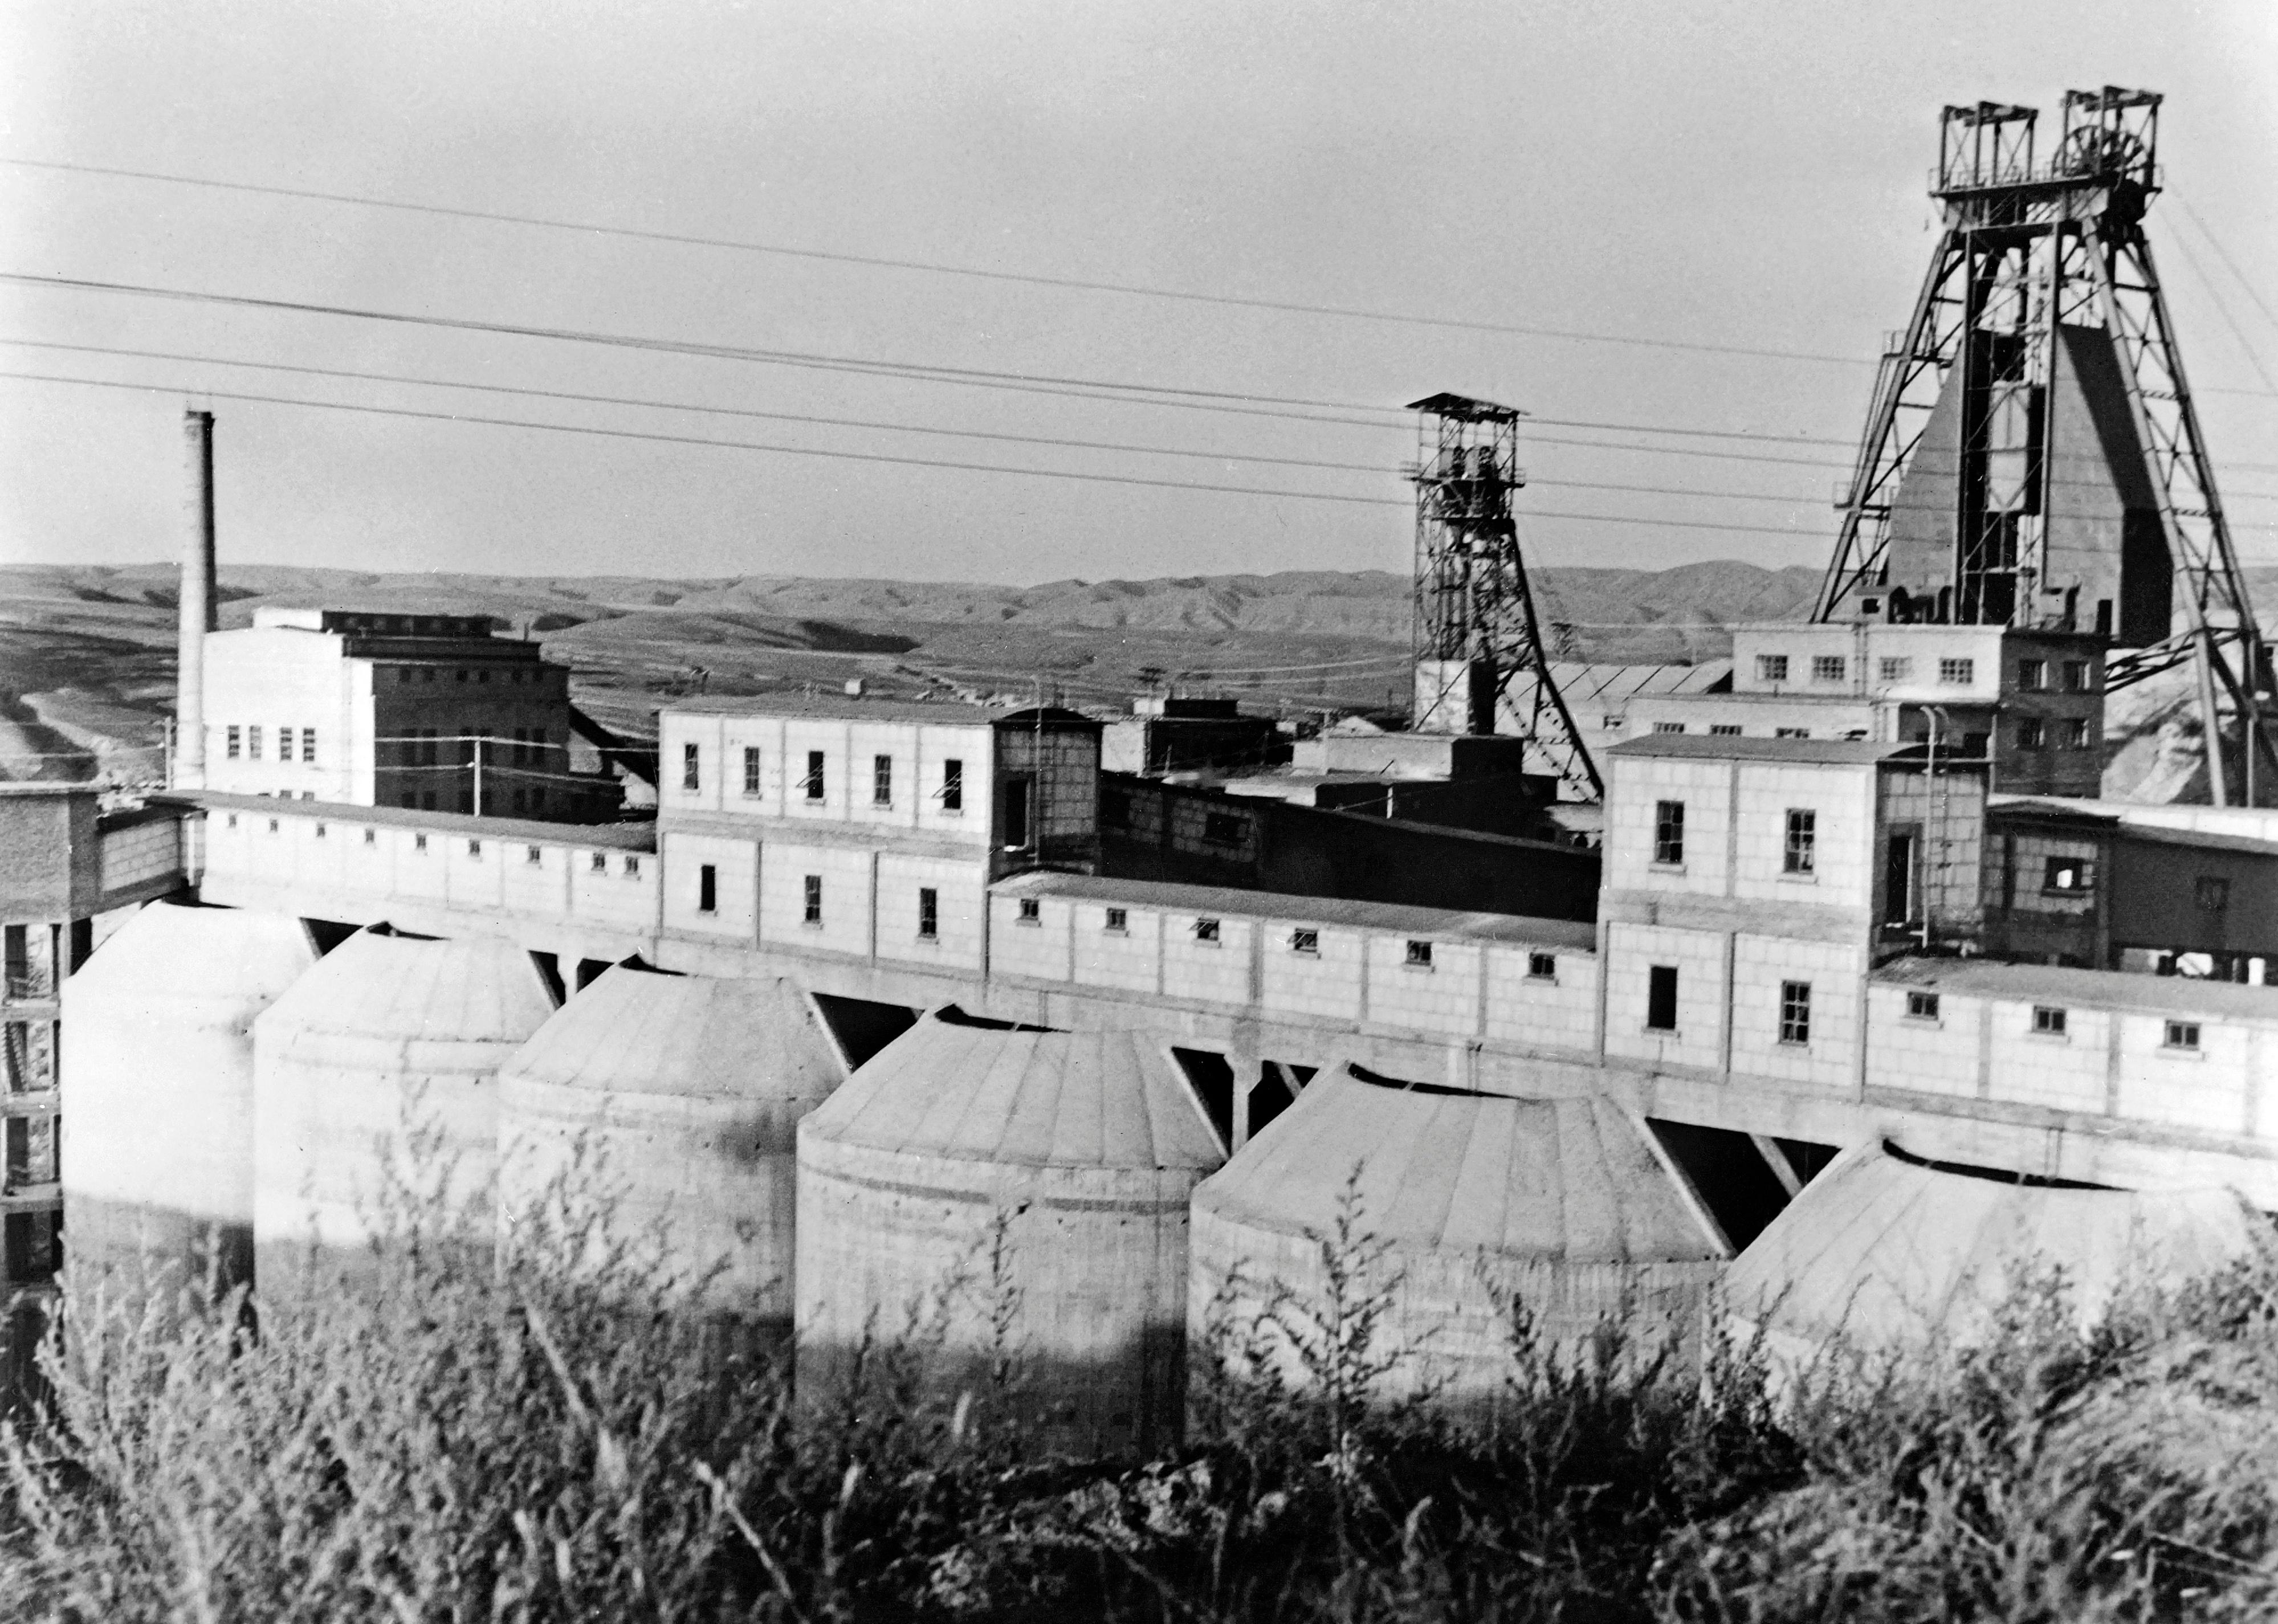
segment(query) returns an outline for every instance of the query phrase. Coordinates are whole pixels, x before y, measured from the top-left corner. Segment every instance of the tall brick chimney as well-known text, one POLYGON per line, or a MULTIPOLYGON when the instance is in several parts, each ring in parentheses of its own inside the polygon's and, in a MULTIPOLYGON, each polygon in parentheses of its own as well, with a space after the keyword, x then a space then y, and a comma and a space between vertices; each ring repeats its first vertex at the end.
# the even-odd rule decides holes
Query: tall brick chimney
POLYGON ((185 412, 184 432, 187 477, 179 618, 178 686, 173 788, 202 789, 205 779, 205 728, 203 713, 203 653, 204 635, 214 628, 217 616, 217 563, 212 435, 214 416, 208 412, 193 409, 185 412))

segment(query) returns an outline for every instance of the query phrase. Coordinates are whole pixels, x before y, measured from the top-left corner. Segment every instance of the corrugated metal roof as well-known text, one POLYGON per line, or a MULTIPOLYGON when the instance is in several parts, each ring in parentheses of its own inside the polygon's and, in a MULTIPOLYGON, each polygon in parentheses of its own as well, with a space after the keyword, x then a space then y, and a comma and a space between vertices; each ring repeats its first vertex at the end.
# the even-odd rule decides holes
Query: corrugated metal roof
POLYGON ((1724 1255, 1625 1112, 1600 1096, 1537 1100, 1384 1086, 1341 1068, 1317 1076, 1289 1110, 1196 1191, 1195 1203, 1227 1221, 1261 1229, 1324 1236, 1332 1232, 1349 1186, 1357 1195, 1364 1234, 1399 1245, 1588 1263, 1710 1260, 1724 1255))
POLYGON ((801 1135, 947 1160, 1053 1167, 1155 1170, 1216 1168, 1224 1155, 1196 1099, 1158 1038, 1130 1033, 1042 1031, 963 1023, 937 1012, 922 1019, 858 1070, 852 1079, 801 1125, 801 1135))
POLYGON ((262 1018, 265 1026, 424 1041, 520 1043, 533 1035, 554 1010, 528 953, 512 943, 488 938, 437 940, 363 930, 349 937, 298 980, 262 1018))
POLYGON ((1322 924, 1418 936, 1459 937, 1556 946, 1571 950, 1594 951, 1594 925, 1534 917, 1443 910, 1343 899, 1296 896, 1237 888, 1171 884, 1036 871, 997 882, 991 892, 1013 895, 1061 896, 1185 914, 1244 917, 1304 924, 1322 924))
POLYGON ((2267 1247, 2264 1219, 2231 1189, 2146 1192, 2051 1188, 1930 1168, 1870 1147, 1853 1153, 1823 1171, 1737 1258, 1724 1278, 1724 1300, 1732 1312, 1794 1337, 1822 1342, 1840 1331, 1864 1351, 1918 1345, 1938 1334, 1967 1343, 1991 1328, 2017 1266, 2033 1261, 2062 1268, 2082 1320, 2090 1321, 2130 1280, 2176 1284, 2267 1247))
POLYGON ((789 980, 734 980, 664 973, 621 964, 606 972, 552 1016, 503 1068, 503 1073, 598 1092, 822 1102, 843 1081, 843 1067, 806 999, 789 980))
POLYGON ((2278 987, 2110 971, 1941 957, 1907 957, 1882 965, 1873 972, 1877 981, 1968 995, 2054 1005, 2278 1022, 2278 987))

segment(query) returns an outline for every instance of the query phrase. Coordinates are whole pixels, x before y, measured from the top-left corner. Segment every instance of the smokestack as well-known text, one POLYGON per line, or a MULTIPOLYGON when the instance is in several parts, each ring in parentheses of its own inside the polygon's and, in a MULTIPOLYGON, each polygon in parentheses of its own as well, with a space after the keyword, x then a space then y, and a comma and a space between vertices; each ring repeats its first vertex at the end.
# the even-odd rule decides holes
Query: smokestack
POLYGON ((192 409, 185 412, 184 432, 186 463, 185 522, 180 593, 177 721, 173 788, 203 789, 205 780, 205 735, 203 671, 203 638, 217 619, 217 563, 211 413, 192 409))

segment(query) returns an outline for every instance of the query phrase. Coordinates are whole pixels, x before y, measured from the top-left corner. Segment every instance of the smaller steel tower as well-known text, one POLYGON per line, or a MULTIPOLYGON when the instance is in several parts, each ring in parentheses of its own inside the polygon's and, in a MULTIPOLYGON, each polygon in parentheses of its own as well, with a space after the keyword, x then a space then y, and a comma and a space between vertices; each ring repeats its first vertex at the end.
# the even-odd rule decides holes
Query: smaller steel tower
POLYGON ((1565 793, 1580 799, 1600 799, 1602 785, 1551 675, 1517 534, 1510 497, 1525 483, 1516 460, 1517 409, 1444 392, 1410 404, 1419 416, 1418 458, 1408 472, 1417 489, 1415 619, 1415 727, 1420 731, 1482 734, 1507 731, 1530 741, 1531 766, 1556 774, 1565 793))

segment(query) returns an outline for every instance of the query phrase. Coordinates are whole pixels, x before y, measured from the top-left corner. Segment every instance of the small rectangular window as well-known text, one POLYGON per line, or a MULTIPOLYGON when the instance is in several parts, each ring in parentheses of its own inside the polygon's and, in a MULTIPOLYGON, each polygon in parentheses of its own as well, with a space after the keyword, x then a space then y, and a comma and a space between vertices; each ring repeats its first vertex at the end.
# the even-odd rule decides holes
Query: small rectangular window
POLYGON ((1838 655, 1818 655, 1812 659, 1812 680, 1820 682, 1841 682, 1846 678, 1846 662, 1845 657, 1838 655))
POLYGON ((1130 824, 1130 797, 1127 792, 1115 789, 1102 789, 1100 820, 1104 827, 1120 829, 1128 828, 1130 824))
POLYGON ((1293 928, 1289 942, 1290 951, 1304 955, 1319 955, 1319 933, 1316 928, 1293 928))
POLYGON ((301 760, 305 764, 314 764, 317 759, 317 731, 311 728, 303 728, 301 734, 301 760))
POLYGON ((1723 724, 1710 724, 1708 729, 1708 734, 1713 736, 1742 736, 1743 728, 1738 724, 1721 723, 1723 724))
POLYGON ((2194 892, 2196 904, 2202 911, 2221 912, 2227 911, 2229 888, 2228 878, 2214 876, 2198 876, 2195 881, 2194 892))
POLYGON ((1410 966, 1428 968, 1432 966, 1433 944, 1430 941, 1411 940, 1405 942, 1404 963, 1410 966))
POLYGON ((1938 994, 1915 991, 1907 993, 1907 1015, 1910 1019, 1934 1021, 1939 1019, 1940 998, 1938 994))
POLYGON ((1653 863, 1663 865, 1680 865, 1684 863, 1685 806, 1682 801, 1664 800, 1655 804, 1653 863))
POLYGON ((962 810, 963 764, 959 759, 952 759, 944 761, 943 782, 939 798, 944 811, 953 812, 962 810))
POLYGON ((1105 910, 1104 929, 1110 934, 1125 934, 1128 930, 1128 911, 1125 908, 1111 907, 1105 910))
POLYGON ((700 786, 700 747, 695 743, 684 743, 682 764, 682 787, 684 791, 697 791, 700 786))
POLYGON ((316 837, 321 839, 327 837, 327 826, 320 822, 315 825, 314 833, 316 837))
POLYGON ((242 731, 240 726, 233 725, 226 728, 226 751, 227 759, 236 759, 241 758, 242 750, 242 731))
POLYGON ((591 870, 595 873, 606 873, 608 863, 606 852, 596 851, 591 854, 590 864, 591 870))
POLYGON ((376 845, 376 830, 367 827, 363 832, 363 843, 368 846, 376 845))
POLYGON ((261 760, 263 752, 263 728, 258 725, 249 725, 247 729, 248 759, 261 760))
POLYGON ((743 794, 745 797, 756 797, 761 795, 761 757, 760 748, 746 746, 742 750, 743 794))
POLYGON ((2091 747, 2091 723, 2087 718, 2075 718, 2065 721, 2062 725, 2061 742, 2064 748, 2081 749, 2091 747))
POLYGON ((1789 662, 1786 655, 1757 655, 1755 664, 1757 679, 1761 682, 1785 682, 1788 676, 1789 662))
POLYGON ((1787 1044, 1808 1044, 1810 1031, 1810 984, 1803 981, 1785 980, 1781 983, 1779 1021, 1779 1041, 1787 1044))
POLYGON ((543 859, 542 849, 535 845, 526 847, 526 863, 531 865, 541 865, 543 859))
POLYGON ((469 839, 467 846, 469 857, 478 858, 482 856, 482 842, 478 839, 469 839))
POLYGON ((2051 857, 2045 862, 2043 888, 2044 894, 2075 894, 2084 893, 2092 889, 2092 865, 2089 860, 2075 857, 2051 857))
POLYGON ((1883 657, 1878 663, 1879 680, 1887 683, 1903 682, 1910 679, 1912 661, 1910 657, 1883 657))
POLYGON ((1217 942, 1220 938, 1220 921, 1216 919, 1196 919, 1193 927, 1194 937, 1197 942, 1217 942))
POLYGON ((825 751, 812 751, 807 753, 806 771, 803 781, 805 798, 812 803, 825 799, 825 751))
POLYGON ((1017 922, 1025 925, 1040 925, 1040 899, 1031 896, 1025 896, 1019 899, 1017 904, 1017 922))
POLYGON ((414 834, 413 844, 415 852, 425 852, 428 848, 428 836, 424 832, 414 834))
POLYGON ((2164 1046, 2170 1048, 2197 1051, 2200 1046, 2200 1023, 2168 1019, 2165 1024, 2164 1046))
POLYGON ((1975 659, 1946 657, 1938 660, 1938 680, 1941 685, 1956 686, 1968 686, 1975 683, 1975 659))
POLYGON ((2046 1006, 2034 1006, 2031 1017, 2031 1030, 2036 1033, 2050 1035, 2064 1035, 2067 1030, 2067 1010, 2063 1008, 2046 1006))
POLYGON ((715 865, 699 865, 697 910, 703 913, 715 913, 717 910, 717 877, 715 865))
POLYGON ((822 922, 822 876, 816 874, 807 874, 803 877, 803 923, 812 926, 820 926, 822 922))
POLYGON ((938 937, 938 893, 936 888, 921 888, 918 892, 917 934, 921 939, 933 940, 938 937))
POLYGON ((623 871, 624 877, 631 878, 639 877, 640 870, 640 859, 635 855, 628 855, 623 858, 623 871))
POLYGON ((2018 722, 2016 738, 2018 748, 2030 751, 2045 748, 2046 742, 2046 723, 2041 718, 2024 718, 2018 722))
POLYGON ((2047 688, 2047 662, 2042 659, 2022 660, 2018 665, 2018 689, 2024 691, 2039 691, 2047 688))
POLYGON ((1651 965, 1648 970, 1647 1003, 1645 1025, 1650 1030, 1674 1031, 1678 1026, 1678 967, 1671 965, 1651 965))
POLYGON ((1557 960, 1554 954, 1541 952, 1531 952, 1528 957, 1528 974, 1530 979, 1547 980, 1556 979, 1557 960))
POLYGON ((1652 726, 1652 732, 1657 735, 1684 735, 1686 731, 1686 724, 1681 721, 1656 721, 1652 726))
POLYGON ((1625 717, 1620 714, 1606 713, 1601 716, 1601 728, 1609 732, 1619 730, 1625 726, 1626 721, 1625 717))
POLYGON ((2067 690, 2075 692, 2089 691, 2091 688, 2091 664, 2085 660, 2068 660, 2063 665, 2064 684, 2067 690))
POLYGON ((875 806, 890 806, 892 800, 892 758, 889 754, 874 755, 872 804, 875 806))
POLYGON ((1784 852, 1784 872, 1793 874, 1812 874, 1816 869, 1816 811, 1803 809, 1791 809, 1786 812, 1784 852))

